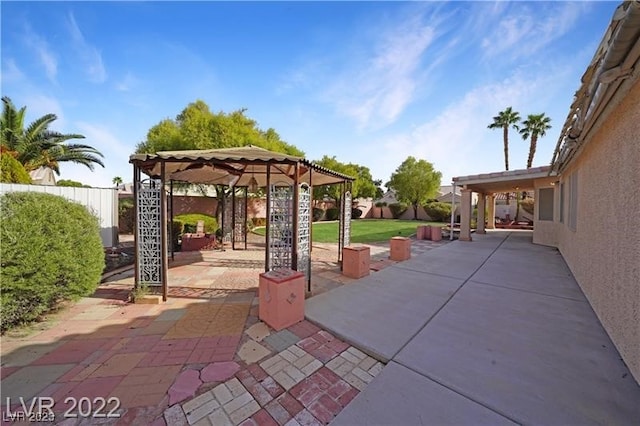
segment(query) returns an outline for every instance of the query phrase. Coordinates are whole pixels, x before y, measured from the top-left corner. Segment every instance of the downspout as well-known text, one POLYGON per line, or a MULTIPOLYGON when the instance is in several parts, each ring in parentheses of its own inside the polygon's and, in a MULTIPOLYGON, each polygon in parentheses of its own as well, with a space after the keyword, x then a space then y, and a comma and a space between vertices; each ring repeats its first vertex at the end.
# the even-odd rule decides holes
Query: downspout
POLYGON ((454 226, 455 206, 456 208, 455 199, 455 191, 456 187, 455 182, 452 182, 452 206, 450 222, 450 233, 449 238, 451 242, 453 240, 454 232, 454 226))

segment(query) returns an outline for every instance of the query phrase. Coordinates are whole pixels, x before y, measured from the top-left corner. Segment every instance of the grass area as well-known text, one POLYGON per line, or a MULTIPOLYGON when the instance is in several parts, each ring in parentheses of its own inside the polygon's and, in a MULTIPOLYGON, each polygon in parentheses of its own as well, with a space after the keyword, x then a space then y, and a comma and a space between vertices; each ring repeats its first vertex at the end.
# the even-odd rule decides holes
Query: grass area
MULTIPOLYGON (((398 236, 408 236, 416 233, 417 225, 434 225, 445 226, 443 223, 408 220, 382 219, 360 219, 351 221, 351 243, 367 243, 388 241, 391 237, 398 236)), ((315 222, 312 229, 313 235, 313 242, 325 242, 329 243, 333 242, 337 243, 338 237, 338 222, 315 222)), ((265 235, 265 228, 259 228, 253 231, 261 235, 265 235)))

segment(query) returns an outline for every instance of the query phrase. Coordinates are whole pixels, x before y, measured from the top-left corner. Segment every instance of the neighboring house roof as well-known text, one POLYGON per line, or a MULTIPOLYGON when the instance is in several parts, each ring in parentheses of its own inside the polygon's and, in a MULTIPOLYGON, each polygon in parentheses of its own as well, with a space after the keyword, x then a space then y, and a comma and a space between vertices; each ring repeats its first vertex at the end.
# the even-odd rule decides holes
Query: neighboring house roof
POLYGON ((48 185, 52 186, 56 185, 56 180, 54 171, 52 169, 45 167, 40 167, 30 172, 29 173, 33 184, 48 185))
MULTIPOLYGON (((438 191, 438 195, 436 199, 441 202, 451 202, 453 185, 444 185, 439 187, 438 191)), ((374 200, 374 205, 379 202, 385 202, 388 204, 396 203, 397 201, 396 194, 394 190, 388 190, 380 199, 374 200)), ((460 203, 460 187, 456 187, 455 192, 455 201, 460 203)))
POLYGON ((553 172, 560 172, 566 168, 588 140, 590 135, 595 133, 613 109, 621 102, 640 75, 639 59, 640 55, 640 1, 625 1, 616 9, 609 26, 593 58, 581 79, 582 83, 575 96, 556 145, 551 163, 553 172))

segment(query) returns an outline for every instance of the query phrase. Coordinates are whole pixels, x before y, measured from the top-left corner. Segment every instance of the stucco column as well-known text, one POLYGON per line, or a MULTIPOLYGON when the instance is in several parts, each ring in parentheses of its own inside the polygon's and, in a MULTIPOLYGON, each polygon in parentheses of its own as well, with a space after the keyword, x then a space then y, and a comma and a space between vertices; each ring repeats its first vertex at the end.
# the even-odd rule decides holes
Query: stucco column
POLYGON ((459 239, 462 241, 471 241, 470 224, 472 207, 471 198, 472 191, 468 189, 462 189, 461 194, 461 211, 460 235, 459 239))
POLYGON ((479 194, 477 210, 477 228, 476 232, 479 234, 486 234, 485 227, 485 205, 486 195, 483 193, 479 194))
POLYGON ((495 229, 495 195, 491 194, 492 195, 487 195, 487 211, 488 209, 487 216, 488 222, 486 228, 487 229, 495 229))

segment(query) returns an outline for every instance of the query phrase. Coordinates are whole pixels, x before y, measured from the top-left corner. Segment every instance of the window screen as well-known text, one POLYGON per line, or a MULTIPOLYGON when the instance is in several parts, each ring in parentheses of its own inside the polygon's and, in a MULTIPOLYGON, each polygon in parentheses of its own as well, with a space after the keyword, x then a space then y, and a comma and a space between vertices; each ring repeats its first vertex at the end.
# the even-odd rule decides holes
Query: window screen
POLYGON ((538 219, 542 221, 553 221, 554 197, 554 188, 543 188, 539 190, 539 198, 538 219))

